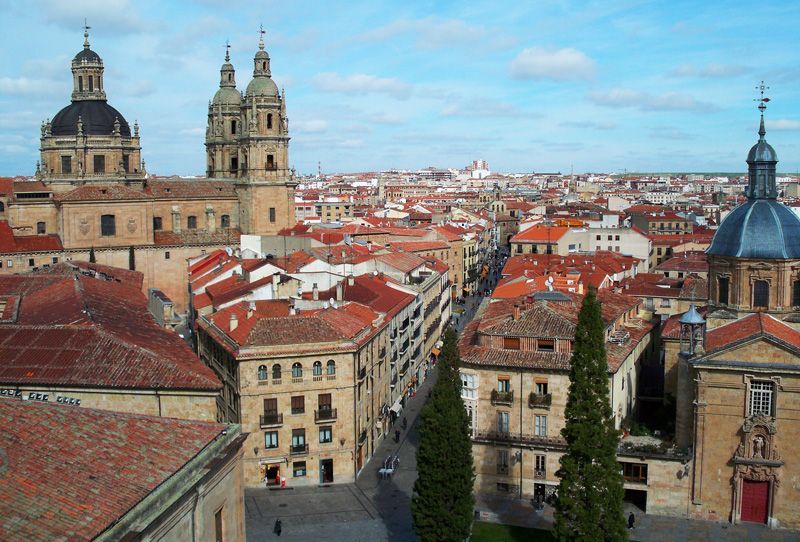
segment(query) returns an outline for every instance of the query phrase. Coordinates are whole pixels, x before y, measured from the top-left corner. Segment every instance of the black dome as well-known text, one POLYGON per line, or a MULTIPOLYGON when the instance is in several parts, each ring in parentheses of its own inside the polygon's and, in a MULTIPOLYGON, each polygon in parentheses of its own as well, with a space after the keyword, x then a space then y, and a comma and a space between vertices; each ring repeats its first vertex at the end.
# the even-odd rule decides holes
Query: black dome
POLYGON ((74 61, 81 62, 101 62, 99 55, 95 52, 88 48, 85 48, 75 55, 74 61))
POLYGON ((717 230, 707 253, 712 255, 760 259, 791 259, 800 258, 800 219, 786 206, 772 199, 752 199, 728 213, 717 230))
POLYGON ((123 115, 105 101, 97 100, 84 100, 73 102, 56 114, 51 123, 51 133, 55 136, 61 136, 76 135, 78 118, 80 115, 83 127, 83 133, 87 135, 111 135, 114 129, 115 118, 119 120, 120 126, 120 134, 127 137, 131 135, 130 128, 123 115))

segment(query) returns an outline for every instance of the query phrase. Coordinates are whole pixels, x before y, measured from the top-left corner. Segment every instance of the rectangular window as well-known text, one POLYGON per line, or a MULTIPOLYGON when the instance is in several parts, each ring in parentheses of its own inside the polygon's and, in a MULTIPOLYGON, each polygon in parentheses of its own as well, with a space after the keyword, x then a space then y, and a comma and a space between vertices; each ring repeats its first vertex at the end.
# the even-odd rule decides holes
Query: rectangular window
POLYGON ((319 410, 330 410, 332 407, 332 396, 329 392, 325 394, 319 394, 318 399, 319 410))
POLYGON ((497 474, 508 474, 509 459, 509 455, 507 450, 497 450, 497 474))
POLYGON ((547 415, 536 415, 534 421, 534 433, 536 436, 545 437, 547 436, 547 415))
POLYGON ((550 352, 555 352, 555 339, 538 339, 537 342, 539 351, 550 352))
POLYGON ((596 240, 599 241, 601 240, 601 235, 596 235, 596 240))
POLYGON ((305 429, 292 429, 292 451, 299 452, 304 451, 306 445, 305 440, 305 429))
POLYGON ((729 277, 718 277, 718 303, 720 304, 727 305, 729 302, 729 277))
POLYGON ((274 155, 270 154, 268 155, 267 156, 267 161, 266 166, 267 170, 275 170, 276 168, 274 160, 274 155))
POLYGON ((153 229, 154 231, 158 231, 162 229, 162 217, 161 217, 155 216, 157 217, 153 217, 153 229))
POLYGON ((792 294, 792 307, 796 307, 800 306, 800 280, 793 281, 792 294))
POLYGON ((105 173, 105 155, 95 155, 93 158, 93 173, 105 173))
POLYGON ((497 414, 497 433, 503 433, 507 434, 509 431, 509 416, 508 412, 502 412, 498 411, 497 414))
POLYGON ((31 257, 28 261, 29 266, 33 267, 35 264, 33 257, 32 259, 31 257))
POLYGON ((270 449, 278 448, 278 431, 269 431, 265 433, 265 448, 270 449))
POLYGON ((320 428, 319 435, 320 443, 328 443, 332 442, 332 426, 324 426, 320 428))
POLYGON ((231 134, 234 135, 236 134, 237 125, 236 120, 232 120, 231 123, 231 134))
POLYGON ((58 262, 58 257, 53 257, 52 259, 52 263, 55 264, 59 263, 58 262))
POLYGON ((503 337, 503 348, 510 350, 520 350, 520 337, 503 337))
POLYGON ((762 415, 773 416, 773 403, 774 383, 769 381, 751 381, 750 386, 749 411, 750 416, 762 415))
POLYGON ((238 157, 231 157, 230 160, 230 172, 235 174, 238 170, 238 157))
POLYGON ((196 216, 187 216, 187 228, 191 230, 196 229, 197 227, 197 220, 196 216))
POLYGON ((170 253, 169 251, 165 251, 164 256, 165 259, 168 260, 170 259, 170 253))
POLYGON ((508 483, 497 483, 497 491, 503 493, 509 493, 510 491, 510 487, 508 483))
POLYGON ((269 210, 269 222, 271 223, 275 223, 276 221, 276 210, 274 207, 270 207, 269 210))
POLYGON ((622 462, 621 464, 623 473, 623 478, 625 482, 647 484, 647 475, 648 471, 647 464, 622 462))
POLYGON ((46 226, 45 222, 37 222, 37 234, 45 234, 46 232, 46 226))
POLYGON ((69 156, 62 156, 61 159, 61 170, 62 174, 68 174, 72 173, 71 161, 71 157, 69 156))
POLYGON ((91 76, 89 76, 88 79, 88 89, 90 92, 94 90, 94 78, 91 76))
POLYGON ((546 455, 534 455, 535 461, 535 465, 534 465, 537 477, 544 477, 546 470, 546 455))
POLYGON ((292 396, 291 399, 291 410, 292 414, 299 414, 304 413, 305 409, 304 408, 304 396, 292 396))
POLYGON ((265 415, 271 414, 273 415, 278 413, 277 398, 268 398, 263 400, 264 410, 265 415))
POLYGON ((510 380, 506 378, 502 379, 498 379, 498 388, 497 388, 499 392, 509 392, 510 390, 510 380))
POLYGON ((7 260, 7 266, 8 268, 12 268, 13 266, 13 260, 7 260))
POLYGON ((129 155, 125 154, 123 154, 122 158, 122 162, 123 170, 126 173, 130 172, 129 171, 129 155))
POLYGON ((769 304, 769 285, 768 281, 758 280, 753 283, 753 302, 752 304, 754 309, 767 309, 769 304))
POLYGON ((224 542, 223 531, 223 518, 222 514, 224 510, 222 508, 215 513, 215 542, 224 542))
POLYGON ((116 232, 115 223, 115 215, 101 215, 101 236, 115 236, 116 232))
POLYGON ((306 477, 306 461, 293 462, 293 477, 306 477))
POLYGON ((535 385, 535 391, 536 395, 541 396, 547 395, 548 393, 548 383, 546 382, 536 382, 535 385))
POLYGON ((461 374, 462 384, 462 397, 468 399, 477 399, 477 394, 475 380, 475 375, 469 374, 461 374))
POLYGON ((83 92, 84 89, 83 80, 82 76, 78 76, 78 80, 79 92, 83 92))

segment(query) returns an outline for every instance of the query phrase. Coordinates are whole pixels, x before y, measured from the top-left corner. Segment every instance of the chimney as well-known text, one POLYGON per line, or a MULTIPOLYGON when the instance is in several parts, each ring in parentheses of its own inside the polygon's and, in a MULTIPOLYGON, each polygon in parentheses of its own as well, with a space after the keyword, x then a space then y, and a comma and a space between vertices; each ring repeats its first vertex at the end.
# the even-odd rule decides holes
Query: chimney
POLYGON ((354 275, 351 274, 347 276, 348 286, 354 286, 354 275))
POLYGON ((519 305, 515 303, 513 310, 513 320, 517 322, 520 318, 521 314, 521 310, 519 305))
POLYGON ((336 301, 342 301, 343 297, 343 282, 345 281, 340 281, 336 283, 336 288, 335 297, 336 301))
POLYGON ((272 275, 272 284, 276 292, 280 281, 280 273, 275 273, 277 274, 272 275))
POLYGON ((319 298, 319 291, 317 283, 313 283, 312 292, 312 299, 318 302, 319 298))
POLYGON ((584 292, 584 286, 582 281, 579 281, 578 284, 578 292, 579 294, 583 294, 584 292))
POLYGON ((248 305, 247 313, 247 317, 248 319, 252 318, 254 313, 255 307, 255 302, 250 302, 248 305))
POLYGON ((237 314, 231 314, 230 318, 230 322, 229 329, 231 332, 235 330, 238 326, 238 319, 236 315, 237 314))
POLYGON ((289 308, 289 315, 292 316, 296 315, 297 313, 297 311, 294 305, 290 305, 289 308))

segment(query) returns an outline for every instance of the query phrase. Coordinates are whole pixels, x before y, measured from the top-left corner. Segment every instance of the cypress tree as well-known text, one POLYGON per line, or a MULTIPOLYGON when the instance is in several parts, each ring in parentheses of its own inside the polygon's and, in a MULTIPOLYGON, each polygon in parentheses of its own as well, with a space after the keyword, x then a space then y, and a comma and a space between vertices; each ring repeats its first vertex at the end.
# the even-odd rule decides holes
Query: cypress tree
POLYGON ((601 309, 594 289, 590 288, 583 300, 579 315, 571 361, 569 394, 565 411, 565 427, 561 432, 567 443, 567 450, 561 459, 558 474, 560 481, 555 517, 554 534, 558 541, 619 541, 628 539, 623 509, 623 481, 616 455, 619 439, 619 431, 615 429, 609 397, 607 358, 605 347, 604 327, 601 317, 601 309))
POLYGON ((415 532, 423 542, 462 542, 470 535, 474 511, 473 483, 474 475, 469 421, 461 395, 461 381, 458 369, 459 357, 456 332, 449 328, 444 337, 444 343, 437 367, 438 376, 430 398, 420 414, 421 422, 419 427, 420 441, 417 456, 418 477, 415 483, 412 501, 412 513, 415 532))
POLYGON ((129 269, 131 270, 135 270, 135 254, 134 247, 130 245, 129 250, 129 269))
POLYGON ((92 263, 96 263, 96 258, 95 253, 93 245, 91 248, 90 246, 89 258, 89 262, 92 263))

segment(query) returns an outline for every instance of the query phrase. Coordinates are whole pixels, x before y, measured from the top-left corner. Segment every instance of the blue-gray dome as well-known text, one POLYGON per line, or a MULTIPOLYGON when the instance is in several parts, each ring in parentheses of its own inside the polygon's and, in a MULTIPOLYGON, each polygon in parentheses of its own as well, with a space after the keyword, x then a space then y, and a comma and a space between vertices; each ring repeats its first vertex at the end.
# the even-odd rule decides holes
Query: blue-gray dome
POLYGON ((124 137, 130 137, 131 133, 129 125, 122 114, 103 100, 82 100, 73 102, 57 113, 53 118, 51 124, 51 132, 53 136, 69 136, 77 134, 77 123, 80 116, 84 135, 111 135, 114 129, 115 119, 120 122, 120 134, 124 137))
POLYGON ((768 143, 764 139, 760 140, 750 149, 747 160, 748 163, 757 162, 778 162, 777 154, 773 147, 768 143))
POLYGON ((749 201, 733 210, 723 221, 717 231, 707 252, 712 255, 760 259, 789 259, 800 258, 800 218, 784 205, 772 199, 750 199, 749 201))
POLYGON ((97 53, 88 48, 85 48, 75 55, 73 61, 78 63, 87 62, 93 62, 97 63, 102 62, 101 59, 97 53))

